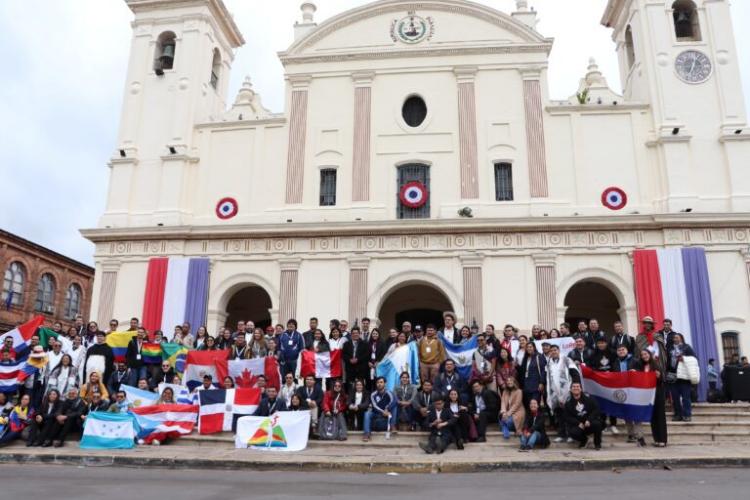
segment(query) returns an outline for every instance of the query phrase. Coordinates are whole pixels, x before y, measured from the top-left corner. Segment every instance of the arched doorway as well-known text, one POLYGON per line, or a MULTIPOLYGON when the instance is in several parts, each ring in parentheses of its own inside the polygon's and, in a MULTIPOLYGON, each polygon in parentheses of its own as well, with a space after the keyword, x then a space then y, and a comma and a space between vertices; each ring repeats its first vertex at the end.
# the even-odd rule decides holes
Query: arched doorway
POLYGON ((443 322, 442 316, 444 312, 453 310, 451 303, 445 294, 437 288, 427 283, 411 283, 399 287, 391 291, 384 300, 380 309, 378 316, 381 322, 381 331, 394 327, 399 328, 404 321, 410 321, 413 326, 420 325, 424 328, 429 323, 435 324, 438 328, 442 328, 443 322))
POLYGON ((272 308, 272 302, 270 296, 262 287, 255 285, 250 285, 236 292, 229 300, 226 309, 227 316, 226 327, 234 329, 238 321, 243 321, 252 320, 257 327, 265 328, 271 324, 271 318, 270 311, 272 308))
POLYGON ((621 319, 619 313, 621 306, 616 295, 606 286, 597 282, 584 280, 574 284, 566 294, 564 303, 566 307, 565 321, 571 324, 572 331, 576 331, 578 321, 583 320, 587 321, 592 318, 598 319, 601 329, 610 334, 613 332, 613 323, 621 319))

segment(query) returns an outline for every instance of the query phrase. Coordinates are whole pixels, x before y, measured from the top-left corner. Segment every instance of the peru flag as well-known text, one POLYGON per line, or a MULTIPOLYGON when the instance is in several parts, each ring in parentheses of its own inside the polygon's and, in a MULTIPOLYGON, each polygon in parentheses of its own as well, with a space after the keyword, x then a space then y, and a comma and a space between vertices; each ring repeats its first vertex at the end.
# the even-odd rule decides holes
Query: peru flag
POLYGON ((254 414, 261 400, 261 391, 257 388, 241 388, 225 390, 205 390, 199 391, 199 434, 211 434, 236 430, 236 422, 238 418, 254 414))
POLYGON ((168 438, 174 438, 191 433, 195 425, 198 414, 198 407, 193 405, 173 404, 162 404, 135 408, 131 409, 141 429, 138 435, 139 438, 144 440, 146 444, 150 444, 153 440, 163 441, 168 438))
POLYGON ((44 317, 40 315, 31 320, 0 336, 0 346, 2 346, 8 336, 13 339, 13 350, 17 353, 23 353, 29 346, 31 338, 44 321, 44 317))
POLYGON ((312 375, 317 378, 338 378, 342 376, 341 355, 341 349, 330 352, 317 353, 313 351, 302 351, 302 361, 300 373, 302 377, 312 375))
POLYGON ((657 381, 655 372, 639 372, 635 371, 623 372, 597 372, 582 364, 583 384, 583 389, 597 400, 602 413, 629 421, 640 422, 650 422, 652 414, 657 381))

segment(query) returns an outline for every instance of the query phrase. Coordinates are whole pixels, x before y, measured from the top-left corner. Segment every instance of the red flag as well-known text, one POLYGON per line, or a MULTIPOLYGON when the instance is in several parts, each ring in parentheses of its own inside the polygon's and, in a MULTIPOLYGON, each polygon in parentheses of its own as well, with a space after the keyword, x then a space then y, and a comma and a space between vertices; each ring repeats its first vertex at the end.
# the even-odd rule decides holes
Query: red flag
POLYGON ((341 350, 336 350, 331 352, 316 353, 312 351, 304 351, 302 354, 301 376, 305 377, 311 375, 317 378, 337 378, 342 376, 341 357, 341 350))

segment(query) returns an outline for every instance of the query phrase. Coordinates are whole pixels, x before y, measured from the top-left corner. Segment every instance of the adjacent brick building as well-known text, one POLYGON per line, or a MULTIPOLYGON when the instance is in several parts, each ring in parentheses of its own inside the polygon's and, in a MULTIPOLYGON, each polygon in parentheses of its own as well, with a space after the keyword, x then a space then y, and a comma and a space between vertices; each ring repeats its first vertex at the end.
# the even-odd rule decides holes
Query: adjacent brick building
POLYGON ((71 325, 76 314, 81 313, 86 319, 90 308, 94 273, 93 268, 8 232, 0 230, 0 269, 3 273, 0 291, 0 333, 7 331, 37 314, 44 314, 47 325, 59 320, 66 326, 71 325))

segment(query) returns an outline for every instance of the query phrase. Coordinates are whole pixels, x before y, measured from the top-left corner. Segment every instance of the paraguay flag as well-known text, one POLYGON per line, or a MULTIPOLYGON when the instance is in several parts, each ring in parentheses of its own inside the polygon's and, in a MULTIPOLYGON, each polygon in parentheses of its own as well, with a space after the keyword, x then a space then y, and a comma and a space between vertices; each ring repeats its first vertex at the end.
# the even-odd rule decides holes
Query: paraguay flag
POLYGON ((211 375, 213 384, 217 385, 221 384, 223 378, 227 375, 226 368, 226 363, 220 363, 226 361, 230 353, 230 350, 218 350, 216 351, 192 351, 188 352, 183 382, 191 391, 202 384, 204 375, 211 375))
POLYGON ((583 384, 583 389, 597 400, 602 413, 629 421, 640 422, 649 422, 652 415, 657 381, 655 372, 639 372, 635 371, 621 372, 597 372, 582 364, 583 384))
POLYGON ((400 374, 405 372, 410 374, 411 384, 419 385, 419 363, 418 348, 416 342, 411 342, 405 345, 395 348, 391 353, 384 357, 382 361, 377 365, 376 372, 376 376, 386 378, 386 388, 393 391, 400 381, 400 374))
POLYGON ((199 391, 199 434, 209 434, 232 431, 236 429, 237 418, 253 415, 260 403, 261 397, 260 388, 243 388, 241 389, 217 390, 205 390, 199 391))
POLYGON ((317 353, 313 351, 302 351, 302 360, 300 374, 303 377, 311 375, 317 378, 340 378, 342 375, 341 351, 337 350, 330 352, 317 353))
POLYGON ((448 357, 454 361, 459 374, 463 379, 468 381, 471 377, 473 358, 475 352, 477 348, 477 340, 476 336, 471 337, 468 341, 462 344, 455 344, 450 340, 445 338, 442 332, 438 335, 444 346, 448 357))
POLYGON ((0 347, 8 336, 13 339, 13 348, 19 355, 24 353, 28 349, 31 338, 44 321, 44 317, 40 315, 31 320, 0 336, 0 347))
POLYGON ((195 425, 198 414, 198 407, 194 405, 176 404, 162 404, 135 408, 131 410, 139 424, 140 430, 138 437, 148 444, 155 440, 163 441, 168 438, 175 438, 191 433, 195 425))

